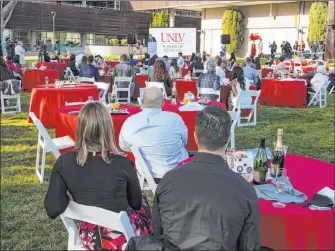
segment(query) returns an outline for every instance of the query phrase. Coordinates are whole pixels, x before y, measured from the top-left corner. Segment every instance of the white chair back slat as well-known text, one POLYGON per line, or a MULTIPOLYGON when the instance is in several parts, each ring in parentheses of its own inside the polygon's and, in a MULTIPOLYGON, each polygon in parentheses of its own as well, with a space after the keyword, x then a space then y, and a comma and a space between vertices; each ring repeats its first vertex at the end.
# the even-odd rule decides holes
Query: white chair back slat
POLYGON ((237 98, 236 105, 233 110, 237 110, 241 112, 241 110, 251 110, 251 111, 247 117, 243 117, 240 115, 238 122, 238 127, 245 126, 256 126, 257 120, 257 105, 258 101, 261 91, 251 90, 247 90, 249 91, 241 91, 238 96, 237 98), (243 121, 244 119, 248 119, 246 123, 242 123, 242 119, 243 121), (252 98, 254 98, 254 102, 251 102, 252 98), (250 103, 248 102, 245 101, 250 100, 250 103), (252 117, 253 119, 252 123, 251 121, 252 117))
POLYGON ((100 90, 102 90, 102 92, 100 96, 100 102, 105 103, 106 103, 106 98, 110 85, 109 83, 97 82, 95 82, 94 85, 100 90))
POLYGON ((115 93, 118 98, 118 101, 121 103, 127 103, 127 104, 131 103, 131 91, 130 89, 132 81, 132 77, 115 77, 114 80, 114 89, 115 93), (119 92, 127 92, 127 96, 126 98, 120 97, 118 95, 119 92), (126 86, 128 87, 118 87, 118 83, 120 82, 129 84, 126 86), (124 102, 125 101, 127 102, 124 102))
MULTIPOLYGON (((133 146, 132 145, 131 150, 135 158, 136 167, 140 176, 143 177, 144 175, 144 178, 148 184, 153 194, 155 194, 155 193, 157 186, 148 167, 143 158, 140 149, 137 147, 133 146)), ((141 187, 143 190, 144 182, 142 182, 142 187, 141 187)), ((142 179, 141 177, 140 181, 142 179)))
POLYGON ((85 105, 87 103, 85 102, 65 102, 65 106, 81 105, 85 105))
POLYGON ((230 116, 232 121, 233 121, 231 127, 231 140, 230 142, 231 148, 235 149, 235 132, 237 125, 238 122, 240 117, 240 111, 228 111, 228 112, 230 116))
MULTIPOLYGON (((1 90, 0 92, 0 96, 1 110, 2 114, 10 114, 14 113, 21 112, 21 100, 20 93, 11 95, 5 95, 1 90), (16 105, 12 106, 8 105, 9 106, 5 106, 5 100, 9 100, 10 99, 16 99, 16 105)), ((22 82, 18 80, 20 89, 21 91, 22 86, 22 82)))
POLYGON ((66 79, 76 81, 76 78, 73 73, 70 67, 66 67, 65 75, 66 79))

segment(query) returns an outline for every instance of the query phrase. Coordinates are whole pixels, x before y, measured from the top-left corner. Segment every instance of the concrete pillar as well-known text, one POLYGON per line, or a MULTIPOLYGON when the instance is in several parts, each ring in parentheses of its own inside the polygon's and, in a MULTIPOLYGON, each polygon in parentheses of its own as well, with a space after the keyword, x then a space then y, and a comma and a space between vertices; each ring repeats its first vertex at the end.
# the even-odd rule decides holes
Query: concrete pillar
POLYGON ((86 44, 86 37, 85 33, 80 33, 80 39, 81 47, 84 47, 86 44))
POLYGON ((87 1, 82 1, 82 5, 83 7, 87 7, 87 1))
POLYGON ((328 15, 327 32, 325 44, 326 46, 325 58, 329 60, 330 61, 332 60, 333 62, 331 63, 334 63, 335 51, 335 19, 334 15, 335 7, 334 1, 330 1, 328 5, 328 15))
POLYGON ((30 31, 30 51, 36 51, 36 47, 33 46, 37 44, 37 40, 36 31, 30 31))
POLYGON ((175 9, 170 9, 169 14, 169 18, 170 28, 175 27, 175 9))
POLYGON ((201 31, 201 36, 200 34, 201 39, 200 42, 201 40, 200 47, 200 53, 201 53, 205 50, 206 46, 205 48, 205 43, 206 31, 204 27, 204 22, 206 18, 206 10, 204 7, 202 10, 201 31))

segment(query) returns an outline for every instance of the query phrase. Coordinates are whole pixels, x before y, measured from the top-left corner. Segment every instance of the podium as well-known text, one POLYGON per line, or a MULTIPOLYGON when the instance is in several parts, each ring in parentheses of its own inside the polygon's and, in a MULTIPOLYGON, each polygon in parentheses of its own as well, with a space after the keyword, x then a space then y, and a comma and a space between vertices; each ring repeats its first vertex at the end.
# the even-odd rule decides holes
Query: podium
POLYGON ((148 42, 148 53, 150 56, 151 57, 156 54, 157 54, 157 42, 148 42))

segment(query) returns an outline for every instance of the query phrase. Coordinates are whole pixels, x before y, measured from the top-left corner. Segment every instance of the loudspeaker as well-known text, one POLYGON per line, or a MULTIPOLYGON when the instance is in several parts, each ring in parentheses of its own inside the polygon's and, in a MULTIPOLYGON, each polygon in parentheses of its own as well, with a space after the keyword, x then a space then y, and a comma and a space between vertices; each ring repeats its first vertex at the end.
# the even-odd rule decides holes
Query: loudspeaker
POLYGON ((134 34, 128 34, 127 37, 127 43, 132 45, 135 44, 136 44, 136 35, 134 34))
POLYGON ((230 44, 230 35, 228 34, 222 34, 221 37, 221 44, 230 44))

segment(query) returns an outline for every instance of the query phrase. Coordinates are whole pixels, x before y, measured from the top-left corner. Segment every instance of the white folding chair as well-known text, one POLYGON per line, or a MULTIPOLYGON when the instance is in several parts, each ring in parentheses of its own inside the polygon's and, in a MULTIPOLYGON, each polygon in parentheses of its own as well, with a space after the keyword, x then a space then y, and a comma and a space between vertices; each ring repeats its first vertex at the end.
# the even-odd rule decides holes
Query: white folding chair
POLYGON ((148 186, 154 195, 157 187, 157 186, 152 175, 143 158, 139 148, 132 145, 131 150, 135 158, 136 168, 138 172, 139 176, 140 183, 142 190, 148 190, 148 186), (145 182, 146 180, 146 184, 145 182))
POLYGON ((217 101, 220 102, 220 96, 221 90, 217 90, 217 91, 212 88, 197 88, 198 90, 198 95, 206 95, 204 94, 211 95, 217 95, 218 97, 217 101))
POLYGON ((85 102, 65 102, 65 106, 81 105, 85 105, 87 103, 85 102))
POLYGON ((37 147, 36 166, 36 173, 40 181, 40 183, 43 183, 44 179, 44 175, 46 158, 46 153, 52 152, 55 156, 57 159, 60 155, 59 149, 65 149, 71 147, 75 145, 72 139, 68 136, 61 137, 52 139, 47 131, 41 122, 32 111, 31 113, 30 111, 29 115, 39 132, 38 137, 37 147), (40 151, 41 147, 42 149, 42 156, 41 171, 39 171, 40 151))
MULTIPOLYGON (((3 114, 10 114, 14 113, 21 112, 21 106, 20 97, 20 93, 11 95, 6 95, 0 90, 1 108, 2 115, 3 114), (11 99, 16 99, 16 105, 14 106, 9 106, 5 107, 5 100, 9 100, 11 99), (13 109, 15 110, 12 110, 13 109)), ((21 91, 21 81, 19 81, 20 89, 21 91)))
POLYGON ((70 80, 76 81, 77 79, 74 75, 70 67, 66 67, 64 78, 70 80))
POLYGON ((315 92, 308 92, 308 94, 312 95, 312 97, 309 102, 308 105, 309 108, 312 105, 317 105, 319 102, 319 107, 322 108, 326 108, 327 106, 327 86, 328 86, 330 81, 326 81, 328 82, 321 87, 320 87, 318 91, 314 93, 315 92))
POLYGON ((140 95, 137 99, 140 106, 142 105, 143 96, 146 89, 147 88, 139 88, 140 95))
POLYGON ((106 98, 110 85, 109 83, 97 82, 94 83, 94 84, 99 90, 100 97, 99 101, 103 103, 106 103, 106 98))
POLYGON ((334 85, 329 92, 329 94, 334 93, 335 85, 334 85))
POLYGON ((146 81, 145 83, 147 88, 154 87, 156 87, 162 90, 163 94, 163 97, 166 98, 167 96, 167 94, 164 83, 160 82, 152 82, 146 81))
POLYGON ((231 138, 230 142, 231 148, 235 149, 235 132, 237 125, 238 122, 240 117, 240 111, 228 111, 229 114, 231 118, 232 121, 233 119, 233 122, 231 126, 231 138))
POLYGON ((130 104, 131 102, 131 89, 130 89, 132 81, 132 77, 115 77, 114 82, 114 87, 115 95, 117 96, 119 103, 123 103, 130 104), (127 92, 127 97, 125 98, 119 97, 118 93, 120 92, 127 92), (124 84, 124 83, 128 83, 128 86, 126 87, 118 87, 118 83, 120 82, 124 84), (123 102, 120 102, 121 101, 123 102))
POLYGON ((245 117, 240 116, 239 120, 238 121, 238 127, 247 126, 256 126, 257 120, 257 105, 258 101, 261 91, 254 91, 248 90, 250 91, 241 91, 237 98, 236 105, 233 110, 234 111, 236 110, 241 112, 241 110, 251 110, 249 116, 245 117), (247 123, 242 123, 242 120, 247 120, 247 123), (254 102, 251 102, 251 101, 254 96, 255 98, 254 102), (250 122, 252 118, 253 116, 253 122, 250 122), (246 102, 246 101, 250 101, 250 102, 246 102))
MULTIPOLYGON (((117 213, 100 208, 91 206, 82 205, 77 203, 73 201, 70 201, 68 206, 64 213, 60 216, 67 230, 69 235, 68 242, 68 250, 86 250, 83 245, 80 238, 78 229, 74 221, 75 220, 83 221, 89 223, 103 227, 107 228, 123 233, 125 236, 128 242, 130 238, 135 236, 134 231, 130 223, 129 218, 126 212, 122 211, 119 213, 117 213)), ((125 243, 122 249, 124 249, 127 243, 125 243)))
POLYGON ((92 85, 95 81, 95 77, 90 78, 86 77, 79 77, 79 82, 82 83, 92 83, 92 85))

